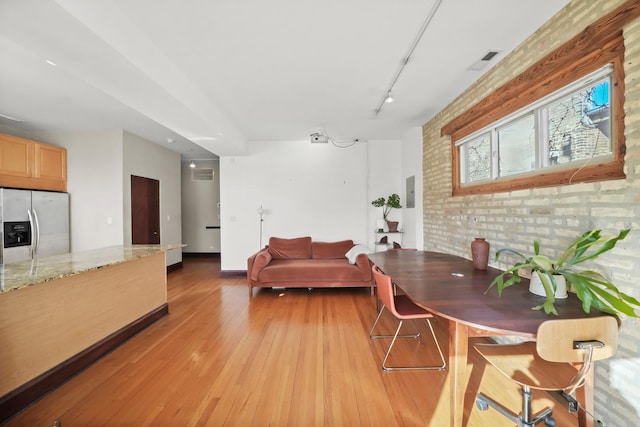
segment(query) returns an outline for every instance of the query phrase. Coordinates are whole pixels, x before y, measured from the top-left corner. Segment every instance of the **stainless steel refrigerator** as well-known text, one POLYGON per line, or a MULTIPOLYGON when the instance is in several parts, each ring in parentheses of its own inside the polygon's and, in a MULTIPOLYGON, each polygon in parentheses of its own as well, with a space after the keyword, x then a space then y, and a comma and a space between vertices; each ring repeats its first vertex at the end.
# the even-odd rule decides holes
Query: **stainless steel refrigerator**
POLYGON ((70 245, 69 220, 69 193, 0 188, 0 242, 0 264, 40 258, 69 252, 70 245))

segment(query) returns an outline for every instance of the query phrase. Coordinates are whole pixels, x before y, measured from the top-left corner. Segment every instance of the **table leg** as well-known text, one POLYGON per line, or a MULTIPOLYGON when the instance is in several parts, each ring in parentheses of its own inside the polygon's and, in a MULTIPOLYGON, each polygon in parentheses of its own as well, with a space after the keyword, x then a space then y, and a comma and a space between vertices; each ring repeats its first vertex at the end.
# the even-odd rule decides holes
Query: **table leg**
POLYGON ((463 427, 464 404, 464 400, 467 381, 467 376, 468 336, 468 329, 466 325, 450 320, 449 323, 449 375, 450 397, 450 427, 463 427))
POLYGON ((594 366, 592 365, 586 378, 584 385, 576 390, 576 397, 580 404, 580 408, 578 414, 578 427, 594 427, 594 423, 593 419, 589 414, 594 414, 594 366))

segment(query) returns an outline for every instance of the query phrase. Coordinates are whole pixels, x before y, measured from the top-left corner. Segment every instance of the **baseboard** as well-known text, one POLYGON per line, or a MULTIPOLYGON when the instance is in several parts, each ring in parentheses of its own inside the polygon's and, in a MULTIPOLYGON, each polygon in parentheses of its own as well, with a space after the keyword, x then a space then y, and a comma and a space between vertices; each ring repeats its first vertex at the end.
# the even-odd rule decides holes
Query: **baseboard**
POLYGON ((0 398, 0 424, 6 420, 24 409, 86 368, 99 359, 113 350, 138 333, 169 313, 167 302, 147 314, 96 343, 90 347, 54 367, 0 398))
POLYGON ((180 262, 167 266, 166 269, 167 274, 172 272, 183 268, 183 264, 181 260, 180 262))
POLYGON ((221 270, 219 275, 221 278, 242 277, 246 278, 247 274, 247 270, 221 270))
POLYGON ((220 253, 210 252, 183 252, 182 255, 184 259, 184 257, 197 258, 220 258, 220 253))

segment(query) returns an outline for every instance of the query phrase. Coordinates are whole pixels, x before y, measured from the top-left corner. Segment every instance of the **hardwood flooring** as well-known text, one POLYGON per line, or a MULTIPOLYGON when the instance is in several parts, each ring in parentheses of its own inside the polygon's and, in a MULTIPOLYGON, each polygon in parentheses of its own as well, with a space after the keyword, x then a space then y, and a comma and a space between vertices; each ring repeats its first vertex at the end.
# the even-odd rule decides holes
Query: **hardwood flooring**
MULTIPOLYGON (((390 340, 369 340, 368 333, 376 315, 376 301, 368 289, 304 290, 254 290, 254 297, 248 298, 245 279, 219 279, 219 261, 207 258, 184 258, 184 268, 168 275, 169 314, 7 422, 8 426, 50 426, 59 419, 61 426, 447 426, 449 406, 447 373, 438 371, 382 372, 380 365, 390 340)), ((520 403, 517 386, 502 377, 473 354, 471 376, 465 406, 467 425, 473 427, 513 425, 493 410, 481 412, 474 405, 475 392, 483 391, 517 411, 520 403)), ((427 332, 421 339, 402 339, 389 363, 435 363, 438 356, 427 332)), ((443 351, 447 352, 447 323, 441 319, 434 324, 443 351)), ((558 426, 577 426, 575 419, 560 408, 555 411, 558 426)), ((535 400, 534 410, 554 403, 545 394, 535 400)), ((393 332, 393 319, 386 315, 381 332, 393 332)))

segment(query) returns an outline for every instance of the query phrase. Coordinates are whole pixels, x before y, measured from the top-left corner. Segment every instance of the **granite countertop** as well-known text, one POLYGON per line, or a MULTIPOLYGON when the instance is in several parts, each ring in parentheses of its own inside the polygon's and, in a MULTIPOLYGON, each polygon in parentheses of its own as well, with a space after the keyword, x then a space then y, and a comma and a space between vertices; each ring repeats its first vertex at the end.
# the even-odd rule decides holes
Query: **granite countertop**
POLYGON ((0 293, 35 285, 97 269, 103 267, 128 261, 167 251, 184 247, 184 244, 165 244, 163 245, 143 245, 115 246, 48 257, 40 259, 4 264, 0 264, 0 293))

